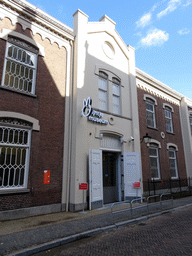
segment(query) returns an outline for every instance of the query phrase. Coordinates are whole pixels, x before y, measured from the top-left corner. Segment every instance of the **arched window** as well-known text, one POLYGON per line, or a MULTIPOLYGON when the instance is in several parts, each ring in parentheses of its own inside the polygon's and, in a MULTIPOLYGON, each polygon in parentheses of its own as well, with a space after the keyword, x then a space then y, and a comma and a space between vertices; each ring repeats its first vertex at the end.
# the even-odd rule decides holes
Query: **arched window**
POLYGON ((191 135, 192 133, 192 113, 190 113, 189 118, 190 125, 191 131, 191 135))
POLYGON ((160 179, 160 172, 159 157, 159 153, 158 151, 159 145, 154 143, 150 143, 149 148, 149 154, 150 166, 151 178, 154 179, 160 179))
POLYGON ((38 50, 33 46, 21 40, 14 37, 8 37, 8 39, 5 56, 4 69, 2 81, 2 86, 11 89, 21 92, 27 93, 30 94, 34 94, 35 92, 36 69, 37 67, 37 58, 38 50))
POLYGON ((108 76, 105 72, 101 71, 99 71, 99 79, 98 83, 99 95, 99 109, 106 111, 108 110, 108 76))
POLYGON ((169 149, 169 156, 170 170, 171 178, 178 178, 178 174, 177 161, 176 154, 177 148, 173 146, 169 146, 168 151, 169 149))
POLYGON ((0 122, 0 190, 27 188, 28 172, 29 165, 30 147, 31 136, 32 124, 27 121, 13 118, 0 117, 0 122))
POLYGON ((173 109, 170 107, 166 105, 164 107, 165 116, 166 128, 167 133, 168 132, 171 132, 172 134, 173 130, 172 117, 172 115, 173 109))
POLYGON ((156 128, 156 124, 155 111, 155 101, 152 99, 147 97, 146 100, 146 114, 147 122, 147 126, 154 128, 156 128))
POLYGON ((116 79, 118 78, 113 77, 112 79, 113 89, 113 113, 121 115, 119 114, 121 114, 120 101, 120 80, 116 79))

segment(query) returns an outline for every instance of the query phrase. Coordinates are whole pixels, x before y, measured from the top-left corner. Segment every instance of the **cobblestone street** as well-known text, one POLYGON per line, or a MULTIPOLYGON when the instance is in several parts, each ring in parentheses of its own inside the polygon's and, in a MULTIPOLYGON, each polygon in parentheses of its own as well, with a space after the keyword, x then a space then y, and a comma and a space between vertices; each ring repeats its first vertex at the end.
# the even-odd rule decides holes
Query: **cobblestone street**
POLYGON ((37 254, 38 256, 45 255, 51 256, 60 255, 142 255, 140 256, 149 255, 192 255, 192 206, 185 209, 182 209, 159 216, 140 223, 136 225, 123 227, 85 239, 60 247, 37 254))

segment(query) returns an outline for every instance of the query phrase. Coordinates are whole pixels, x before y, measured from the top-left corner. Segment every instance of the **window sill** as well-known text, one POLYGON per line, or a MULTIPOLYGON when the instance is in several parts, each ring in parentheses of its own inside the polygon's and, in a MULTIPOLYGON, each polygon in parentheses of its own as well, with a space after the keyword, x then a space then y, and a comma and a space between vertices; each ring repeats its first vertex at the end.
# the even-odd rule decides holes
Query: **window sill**
POLYGON ((166 133, 171 135, 175 135, 175 133, 173 132, 166 131, 166 133))
POLYGON ((162 181, 162 179, 160 178, 154 178, 156 179, 151 179, 151 182, 154 183, 161 183, 162 181))
POLYGON ((158 131, 158 129, 154 127, 147 126, 147 128, 158 131))
POLYGON ((94 110, 99 111, 99 112, 114 116, 121 118, 127 119, 128 120, 132 120, 132 118, 127 117, 117 114, 115 114, 112 112, 107 111, 95 108, 94 109, 94 110))
POLYGON ((30 191, 30 189, 22 188, 18 189, 4 189, 0 190, 0 195, 7 194, 16 194, 25 193, 29 193, 30 191))
POLYGON ((12 92, 21 94, 27 96, 34 98, 37 98, 37 95, 33 94, 29 94, 29 93, 22 92, 9 88, 5 87, 2 85, 0 85, 0 89, 7 90, 12 92))

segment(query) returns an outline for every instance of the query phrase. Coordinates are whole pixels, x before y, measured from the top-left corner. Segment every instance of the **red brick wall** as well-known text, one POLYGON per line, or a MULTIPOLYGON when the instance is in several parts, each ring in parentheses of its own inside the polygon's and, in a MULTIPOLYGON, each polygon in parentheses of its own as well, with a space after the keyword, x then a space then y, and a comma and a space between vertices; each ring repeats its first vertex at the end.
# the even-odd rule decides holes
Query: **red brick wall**
MULTIPOLYGON (((38 63, 36 81, 36 88, 35 93, 37 97, 31 97, 23 94, 0 88, 0 111, 11 111, 21 113, 38 119, 40 124, 40 131, 32 131, 31 149, 30 156, 28 187, 29 189, 34 188, 34 193, 31 192, 23 194, 11 194, 7 195, 3 194, 0 195, 0 210, 8 210, 27 207, 57 203, 61 203, 62 179, 63 157, 64 125, 65 98, 61 96, 53 79, 46 65, 42 56, 38 56, 38 63), (43 176, 44 170, 51 170, 51 179, 49 185, 43 185, 43 176)), ((0 82, 2 78, 3 66, 5 53, 6 41, 0 39, 0 82)), ((23 31, 18 24, 16 31, 31 37, 31 34, 29 30, 23 31)), ((63 83, 65 85, 65 77, 63 83)))
MULTIPOLYGON (((183 144, 182 139, 181 128, 180 123, 179 106, 171 103, 161 98, 151 94, 145 91, 140 88, 139 87, 137 91, 138 95, 139 119, 140 130, 140 134, 141 138, 148 133, 149 137, 150 136, 161 143, 161 149, 159 149, 159 160, 161 175, 161 179, 168 179, 172 176, 170 175, 169 160, 169 153, 167 149, 167 143, 173 143, 178 146, 178 151, 176 154, 177 158, 178 176, 181 178, 186 178, 186 170, 184 156, 183 144), (157 106, 155 106, 156 122, 156 129, 150 128, 147 127, 146 112, 146 102, 143 98, 144 94, 150 95, 157 100, 157 106), (164 111, 163 107, 163 103, 166 103, 173 107, 174 111, 172 114, 173 128, 173 133, 166 132, 165 119, 164 111), (164 132, 165 137, 164 140, 161 136, 161 132, 164 132)), ((142 169, 143 177, 143 181, 147 181, 147 179, 151 179, 149 159, 149 149, 143 140, 141 146, 142 169)))

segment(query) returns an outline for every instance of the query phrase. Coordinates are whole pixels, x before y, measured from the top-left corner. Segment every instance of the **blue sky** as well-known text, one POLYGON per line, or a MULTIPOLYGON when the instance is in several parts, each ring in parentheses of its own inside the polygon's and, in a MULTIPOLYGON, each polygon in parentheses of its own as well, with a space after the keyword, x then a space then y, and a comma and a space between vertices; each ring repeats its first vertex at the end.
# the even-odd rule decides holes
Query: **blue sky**
POLYGON ((105 14, 116 22, 116 29, 126 44, 133 46, 136 50, 136 66, 140 69, 191 99, 192 99, 192 0, 137 0, 133 1, 117 0, 107 0, 109 1, 95 0, 90 1, 82 0, 55 0, 54 2, 49 0, 27 0, 31 3, 54 17, 73 29, 73 15, 78 8, 89 16, 89 21, 98 21, 105 14))

